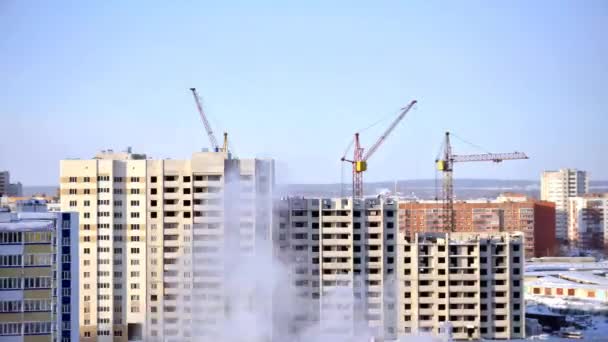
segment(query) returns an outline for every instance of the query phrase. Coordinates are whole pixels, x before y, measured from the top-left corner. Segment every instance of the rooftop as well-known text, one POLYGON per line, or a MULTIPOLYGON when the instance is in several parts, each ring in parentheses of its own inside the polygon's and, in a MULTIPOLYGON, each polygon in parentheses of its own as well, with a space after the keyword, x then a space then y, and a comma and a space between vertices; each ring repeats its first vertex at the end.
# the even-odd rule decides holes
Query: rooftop
POLYGON ((0 212, 0 231, 38 231, 55 230, 55 220, 57 217, 57 213, 37 212, 11 213, 10 212, 0 212))
POLYGON ((608 289, 608 278, 599 276, 585 272, 563 272, 556 276, 552 275, 542 277, 526 283, 526 285, 532 287, 536 286, 541 287, 577 288, 584 289, 608 289))

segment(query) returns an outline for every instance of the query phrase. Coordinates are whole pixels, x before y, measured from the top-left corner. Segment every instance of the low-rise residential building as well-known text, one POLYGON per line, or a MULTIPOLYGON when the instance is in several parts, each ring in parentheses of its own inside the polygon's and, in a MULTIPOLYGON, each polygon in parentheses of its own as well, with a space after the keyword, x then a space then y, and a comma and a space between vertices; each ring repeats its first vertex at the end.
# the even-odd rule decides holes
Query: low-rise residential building
POLYGON ((399 335, 417 332, 431 332, 437 334, 445 322, 450 322, 453 338, 457 340, 470 339, 512 339, 523 338, 525 334, 524 298, 523 291, 524 239, 523 233, 417 233, 412 237, 406 235, 400 230, 397 247, 397 303, 398 313, 397 318, 399 335))
POLYGON ((568 239, 571 246, 577 247, 583 249, 603 249, 608 251, 608 193, 601 194, 590 194, 568 198, 568 208, 569 212, 568 219, 568 239))
MULTIPOLYGON (((535 200, 518 194, 504 193, 494 201, 480 200, 460 201, 454 202, 455 232, 520 232, 524 233, 525 253, 526 258, 553 255, 557 247, 555 232, 555 203, 535 200)), ((399 229, 407 236, 413 237, 416 232, 442 232, 443 226, 442 201, 399 201, 399 229)))
POLYGON ((12 212, 5 210, 0 213, 0 341, 59 341, 63 342, 78 341, 78 304, 77 279, 78 270, 77 263, 78 258, 77 247, 77 215, 72 213, 12 212))

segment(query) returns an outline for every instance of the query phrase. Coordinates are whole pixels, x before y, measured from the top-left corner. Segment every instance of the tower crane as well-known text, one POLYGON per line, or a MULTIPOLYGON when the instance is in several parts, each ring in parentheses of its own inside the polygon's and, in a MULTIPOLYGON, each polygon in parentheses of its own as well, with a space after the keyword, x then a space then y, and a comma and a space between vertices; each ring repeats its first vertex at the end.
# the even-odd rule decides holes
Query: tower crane
POLYGON ((199 113, 210 141, 211 149, 216 152, 220 151, 223 152, 228 152, 228 139, 227 134, 228 133, 224 132, 224 137, 223 146, 224 147, 220 148, 214 134, 210 124, 204 112, 202 105, 202 101, 195 88, 189 88, 192 93, 199 113))
POLYGON ((417 102, 415 99, 406 106, 402 108, 400 113, 398 116, 365 154, 364 153, 364 148, 360 146, 359 133, 355 133, 354 140, 354 151, 352 160, 346 159, 346 155, 351 145, 347 149, 341 159, 344 162, 348 162, 352 164, 353 190, 353 199, 363 198, 363 172, 367 170, 367 160, 373 155, 403 118, 417 102))
POLYGON ((453 164, 459 162, 493 162, 498 163, 507 160, 511 160, 528 159, 527 155, 521 152, 505 153, 489 153, 481 154, 459 155, 452 154, 452 148, 450 142, 450 133, 446 131, 444 143, 442 147, 443 149, 436 161, 437 170, 442 172, 443 176, 442 192, 442 205, 443 223, 445 231, 455 231, 455 215, 453 207, 454 198, 453 175, 453 164))

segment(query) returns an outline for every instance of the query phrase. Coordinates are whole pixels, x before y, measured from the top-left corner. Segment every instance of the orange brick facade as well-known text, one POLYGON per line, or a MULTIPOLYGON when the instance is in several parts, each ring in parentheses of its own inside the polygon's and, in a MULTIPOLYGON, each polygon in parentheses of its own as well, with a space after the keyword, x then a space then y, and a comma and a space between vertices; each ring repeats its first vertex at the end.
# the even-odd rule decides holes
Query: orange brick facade
MULTIPOLYGON (((524 233, 525 239, 526 257, 553 256, 556 248, 555 229, 555 204, 550 202, 530 200, 523 201, 487 202, 460 202, 454 203, 456 232, 495 232, 506 231, 513 232, 518 231, 524 233)), ((399 229, 408 236, 413 236, 418 232, 439 232, 443 230, 442 211, 442 204, 437 202, 411 202, 401 201, 399 205, 399 229)))

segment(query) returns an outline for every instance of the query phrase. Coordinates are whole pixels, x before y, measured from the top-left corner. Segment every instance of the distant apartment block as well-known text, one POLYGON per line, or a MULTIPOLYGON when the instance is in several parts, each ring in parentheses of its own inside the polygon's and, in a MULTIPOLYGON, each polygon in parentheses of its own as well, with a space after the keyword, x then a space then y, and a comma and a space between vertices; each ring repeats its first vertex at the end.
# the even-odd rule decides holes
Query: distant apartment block
POLYGON ((22 196, 23 190, 22 184, 20 182, 14 183, 10 183, 10 175, 9 171, 0 171, 0 197, 5 196, 22 196))
POLYGON ((7 171, 0 171, 0 196, 9 196, 8 192, 10 183, 10 173, 7 171))
POLYGON ((0 215, 0 341, 79 341, 78 332, 78 295, 76 283, 78 271, 77 236, 77 215, 73 213, 14 212, 2 211, 0 215))
POLYGON ((590 194, 568 198, 568 239, 573 246, 584 249, 603 249, 608 251, 608 193, 602 194, 590 194))
POLYGON ((438 334, 444 323, 449 321, 454 340, 481 339, 516 339, 523 338, 525 333, 525 310, 523 290, 524 238, 522 233, 417 233, 410 238, 400 231, 396 248, 397 254, 397 321, 399 335, 417 332, 431 332, 438 334))
POLYGON ((275 238, 278 254, 288 267, 289 282, 293 287, 289 303, 287 331, 278 332, 278 336, 296 336, 312 330, 329 338, 348 338, 368 331, 387 339, 395 339, 397 335, 397 304, 386 299, 395 297, 395 283, 390 280, 397 272, 396 250, 397 226, 397 203, 390 199, 369 199, 354 201, 350 198, 286 198, 279 202, 279 220, 275 238))
MULTIPOLYGON (((524 236, 525 258, 553 255, 557 246, 555 236, 555 205, 549 202, 534 200, 518 194, 506 193, 491 201, 474 200, 454 202, 455 232, 522 232, 524 236)), ((399 228, 407 237, 413 237, 415 233, 430 232, 442 232, 443 228, 442 221, 442 203, 438 201, 399 201, 399 228)))
POLYGON ((197 338, 220 340, 231 302, 225 296, 232 268, 227 259, 242 260, 257 252, 257 248, 271 248, 270 242, 272 221, 272 194, 274 183, 274 164, 271 160, 236 159, 223 152, 195 152, 190 160, 151 160, 140 154, 105 151, 90 160, 61 160, 61 208, 77 211, 81 218, 79 233, 81 242, 80 253, 81 311, 81 341, 192 341, 197 338))
POLYGON ((588 193, 588 178, 587 172, 574 169, 561 169, 557 171, 544 171, 541 176, 541 200, 549 201, 555 203, 556 211, 556 238, 561 241, 568 241, 568 198, 582 195, 588 193))

